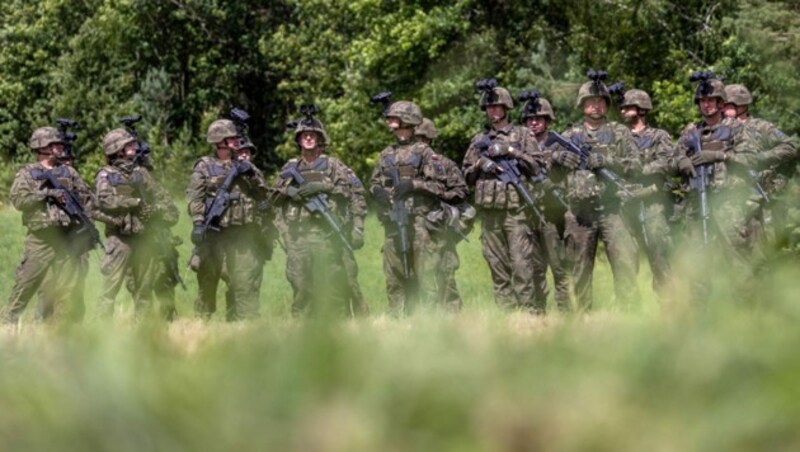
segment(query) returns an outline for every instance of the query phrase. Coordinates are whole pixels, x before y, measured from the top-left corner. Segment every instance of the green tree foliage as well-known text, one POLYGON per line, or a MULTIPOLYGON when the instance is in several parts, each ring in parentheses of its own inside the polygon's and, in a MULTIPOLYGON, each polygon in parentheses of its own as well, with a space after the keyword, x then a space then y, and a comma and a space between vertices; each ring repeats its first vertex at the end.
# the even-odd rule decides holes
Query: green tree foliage
POLYGON ((558 129, 581 117, 574 107, 574 95, 588 68, 605 68, 613 79, 651 92, 655 101, 654 122, 675 133, 696 117, 688 75, 694 70, 711 68, 728 80, 748 84, 757 96, 757 111, 791 133, 797 132, 798 88, 800 9, 794 2, 758 0, 609 0, 601 2, 582 0, 514 2, 417 0, 300 0, 233 2, 198 0, 7 0, 0 5, 0 140, 6 162, 0 172, 5 188, 17 162, 30 158, 25 146, 32 129, 65 115, 81 122, 79 146, 82 175, 90 179, 102 161, 98 143, 121 116, 137 113, 146 117, 142 128, 151 143, 160 171, 181 190, 190 162, 210 150, 203 137, 207 124, 236 105, 252 113, 251 132, 259 151, 256 161, 270 172, 296 152, 292 134, 285 132, 286 122, 297 117, 299 104, 317 102, 333 142, 331 152, 347 161, 363 176, 368 174, 380 149, 392 142, 376 107, 368 105, 370 96, 382 90, 391 90, 397 99, 415 100, 440 129, 436 149, 460 161, 470 137, 482 129, 483 120, 472 85, 477 79, 495 76, 514 94, 536 87, 555 104, 558 129))

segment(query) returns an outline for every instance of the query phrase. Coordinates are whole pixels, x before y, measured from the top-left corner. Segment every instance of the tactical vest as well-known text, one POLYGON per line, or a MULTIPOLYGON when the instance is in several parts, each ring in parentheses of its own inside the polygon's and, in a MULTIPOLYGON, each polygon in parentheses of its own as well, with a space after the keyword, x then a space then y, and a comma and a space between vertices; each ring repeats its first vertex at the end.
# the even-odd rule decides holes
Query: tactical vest
MULTIPOLYGON (((524 202, 515 188, 497 179, 493 173, 488 173, 481 171, 476 182, 475 189, 475 207, 482 209, 493 210, 516 210, 521 208, 524 202)), ((489 133, 491 139, 493 144, 506 144, 517 149, 522 149, 522 142, 527 134, 527 131, 521 131, 519 127, 513 127, 508 135, 496 133, 489 133)), ((532 193, 532 186, 528 183, 526 177, 526 184, 528 191, 532 193)))
MULTIPOLYGON (((611 188, 608 183, 596 175, 594 171, 580 168, 568 174, 567 178, 568 182, 568 197, 577 204, 586 203, 594 203, 598 201, 600 197, 607 193, 611 188)), ((604 125, 593 136, 587 135, 583 129, 569 137, 574 144, 579 147, 586 145, 591 146, 591 153, 599 153, 607 157, 612 152, 608 149, 616 142, 616 135, 613 130, 609 125, 604 125)), ((617 198, 614 196, 607 196, 610 201, 617 198)))
MULTIPOLYGON (((390 151, 385 153, 380 160, 382 183, 384 187, 391 188, 395 185, 393 179, 394 168, 396 168, 400 181, 409 180, 425 180, 430 177, 435 177, 435 174, 427 174, 423 155, 426 145, 419 143, 413 143, 408 145, 395 147, 390 151), (404 152, 407 148, 411 152, 404 152)), ((425 214, 434 208, 438 201, 429 196, 413 193, 405 199, 406 206, 413 214, 425 214)))
MULTIPOLYGON (((230 201, 219 222, 219 227, 240 226, 256 222, 255 207, 255 201, 247 192, 242 189, 242 179, 249 176, 238 175, 229 188, 230 201)), ((216 195, 233 167, 233 161, 224 161, 209 157, 204 157, 199 160, 205 164, 203 170, 207 179, 206 190, 207 195, 205 199, 206 209, 211 205, 216 195)))
MULTIPOLYGON (((51 227, 67 227, 78 222, 74 220, 52 200, 46 200, 41 209, 22 212, 22 223, 31 231, 36 231, 51 227)), ((31 164, 25 166, 22 171, 27 172, 33 186, 28 189, 33 192, 52 188, 46 179, 44 174, 47 170, 39 164, 31 164)), ((73 175, 68 167, 64 166, 58 166, 48 171, 58 180, 62 186, 74 193, 76 192, 73 180, 73 175)))
MULTIPOLYGON (((305 183, 316 182, 325 182, 331 184, 335 184, 329 157, 322 155, 310 164, 300 166, 300 160, 296 159, 292 159, 287 165, 287 169, 295 168, 301 175, 305 183)), ((309 212, 304 206, 305 201, 289 202, 283 206, 283 218, 289 223, 294 223, 299 222, 305 226, 307 226, 325 230, 329 228, 319 214, 309 212)), ((335 199, 323 193, 319 195, 325 197, 331 211, 335 215, 340 211, 335 199)), ((296 185, 296 181, 290 180, 289 185, 296 185)), ((290 179, 290 175, 285 177, 290 179)))
MULTIPOLYGON (((735 132, 730 126, 724 125, 719 125, 713 128, 705 127, 701 123, 697 123, 697 131, 700 135, 701 149, 708 151, 721 151, 731 155, 733 151, 734 142, 733 141, 735 132)), ((712 188, 718 188, 724 185, 726 180, 728 171, 727 166, 724 162, 717 162, 712 165, 712 177, 711 182, 712 188)))

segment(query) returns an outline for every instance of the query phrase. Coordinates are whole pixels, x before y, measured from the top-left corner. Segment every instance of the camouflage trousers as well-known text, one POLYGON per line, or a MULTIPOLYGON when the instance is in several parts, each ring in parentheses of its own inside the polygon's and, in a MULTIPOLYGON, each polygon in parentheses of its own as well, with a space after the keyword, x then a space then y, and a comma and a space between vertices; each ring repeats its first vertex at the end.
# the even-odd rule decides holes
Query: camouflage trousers
POLYGON ((259 305, 259 296, 263 274, 263 257, 254 245, 257 228, 251 224, 250 225, 226 227, 219 231, 208 231, 204 243, 195 249, 197 264, 196 269, 199 293, 195 303, 195 314, 199 317, 208 319, 216 312, 217 304, 216 300, 219 283, 224 274, 228 275, 226 283, 230 292, 229 300, 235 305, 226 308, 226 320, 233 321, 258 317, 259 305))
POLYGON ((502 308, 521 309, 536 311, 534 277, 535 272, 533 256, 533 232, 531 226, 532 221, 524 212, 501 210, 483 210, 481 214, 481 240, 483 247, 483 254, 491 272, 496 303, 502 308))
POLYGON ((667 208, 663 202, 644 203, 644 222, 640 218, 640 202, 635 202, 626 209, 630 229, 637 241, 640 249, 644 251, 647 258, 652 275, 652 287, 657 294, 663 294, 667 288, 671 275, 670 254, 673 247, 672 242, 672 235, 666 214, 667 208))
POLYGON ((439 269, 440 273, 439 280, 439 288, 440 292, 437 299, 441 301, 448 310, 453 311, 457 311, 461 310, 463 303, 457 285, 455 274, 460 266, 460 260, 457 251, 458 238, 446 238, 442 243, 439 269))
POLYGON ((385 223, 385 239, 383 249, 383 264, 390 312, 395 315, 401 315, 411 311, 416 303, 424 303, 430 305, 438 302, 441 293, 439 289, 440 277, 441 242, 434 239, 426 224, 425 216, 418 215, 413 217, 413 224, 408 229, 410 252, 408 258, 409 274, 406 278, 401 250, 400 236, 393 223, 385 223))
POLYGON ((347 290, 349 302, 349 310, 351 316, 364 316, 369 314, 369 308, 364 299, 358 280, 358 267, 354 253, 346 249, 342 248, 341 252, 342 264, 347 282, 347 290))
POLYGON ((113 316, 117 297, 124 284, 133 297, 135 316, 139 318, 149 315, 152 309, 153 300, 158 299, 160 306, 160 314, 168 320, 175 317, 174 287, 177 282, 173 282, 160 258, 162 251, 159 244, 150 233, 133 236, 109 235, 106 245, 106 252, 101 263, 101 272, 104 276, 103 287, 96 314, 103 319, 113 316))
POLYGON ((333 314, 337 315, 349 310, 348 304, 350 291, 348 276, 344 270, 342 257, 347 251, 343 250, 338 238, 317 226, 307 226, 300 222, 299 224, 289 224, 285 244, 287 249, 286 276, 293 290, 292 314, 298 314, 309 310, 316 314, 333 314))
POLYGON ((571 309, 570 285, 571 277, 568 264, 566 260, 565 250, 559 229, 563 230, 564 224, 563 219, 560 225, 554 222, 548 222, 543 225, 539 224, 532 232, 532 238, 533 250, 532 255, 534 275, 533 279, 534 287, 534 304, 536 312, 545 312, 548 292, 546 273, 549 268, 553 276, 556 305, 560 311, 565 312, 571 309))
MULTIPOLYGON (((55 312, 57 300, 53 299, 46 288, 52 287, 57 284, 57 276, 56 272, 50 271, 46 275, 37 293, 37 307, 36 316, 37 320, 43 320, 52 316, 55 312)), ((78 279, 75 291, 76 298, 80 299, 84 299, 85 287, 85 280, 89 267, 89 251, 80 255, 78 271, 78 279)))
POLYGON ((575 216, 568 216, 565 231, 565 241, 567 252, 574 264, 573 272, 577 302, 580 309, 585 310, 591 309, 593 302, 592 280, 598 244, 602 240, 613 275, 616 301, 624 309, 631 308, 640 298, 637 282, 638 264, 638 250, 635 240, 627 228, 619 209, 608 211, 598 211, 590 207, 572 212, 575 216))
POLYGON ((2 311, 2 322, 7 323, 14 323, 18 321, 31 299, 41 287, 43 298, 48 304, 40 308, 40 317, 46 320, 52 318, 74 321, 81 320, 84 314, 83 286, 85 274, 82 270, 82 257, 86 251, 82 244, 80 249, 76 248, 76 242, 67 229, 51 227, 43 230, 28 232, 25 241, 22 260, 16 270, 15 281, 7 304, 2 311), (47 286, 41 285, 47 277, 49 282, 47 286))

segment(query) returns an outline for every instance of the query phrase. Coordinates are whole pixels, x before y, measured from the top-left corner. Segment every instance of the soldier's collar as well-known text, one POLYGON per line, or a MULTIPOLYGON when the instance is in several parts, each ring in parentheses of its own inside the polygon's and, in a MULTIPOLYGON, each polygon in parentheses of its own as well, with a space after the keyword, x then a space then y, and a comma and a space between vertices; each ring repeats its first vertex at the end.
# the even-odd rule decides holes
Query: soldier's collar
POLYGON ((506 126, 500 129, 497 129, 493 127, 491 128, 489 133, 495 135, 501 134, 505 135, 509 135, 515 126, 510 122, 506 125, 506 126))

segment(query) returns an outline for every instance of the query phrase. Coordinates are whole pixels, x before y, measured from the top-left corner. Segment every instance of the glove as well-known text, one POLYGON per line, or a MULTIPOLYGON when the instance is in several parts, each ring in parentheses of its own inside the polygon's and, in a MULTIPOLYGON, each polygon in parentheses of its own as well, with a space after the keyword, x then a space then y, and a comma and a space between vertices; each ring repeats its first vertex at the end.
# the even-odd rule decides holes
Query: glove
POLYGON ((688 176, 693 178, 697 176, 694 166, 691 159, 685 156, 684 156, 679 159, 677 164, 679 172, 683 175, 688 176))
POLYGON ((237 170, 240 174, 245 175, 252 175, 254 172, 254 167, 250 162, 246 161, 239 161, 237 164, 237 170))
POLYGON ((574 153, 569 151, 564 150, 564 151, 554 151, 551 158, 553 162, 572 170, 577 169, 580 164, 580 158, 574 153))
POLYGON ((200 245, 204 240, 205 230, 202 224, 195 224, 192 231, 191 236, 191 242, 195 245, 200 245))
POLYGON ((587 163, 588 167, 592 170, 601 168, 605 166, 606 160, 605 156, 599 153, 591 153, 587 159, 587 163))
POLYGON ((388 190, 383 187, 378 186, 373 189, 372 194, 375 201, 379 204, 387 206, 391 204, 391 196, 388 190))
POLYGON ((645 187, 631 186, 626 186, 628 189, 628 191, 622 190, 617 191, 617 197, 621 199, 623 203, 648 197, 649 196, 658 192, 658 188, 654 185, 650 185, 645 187))
POLYGON ((507 156, 510 152, 508 144, 504 143, 496 143, 489 147, 487 151, 487 154, 492 157, 495 158, 507 156))
POLYGON ((555 187, 555 185, 549 178, 545 177, 539 182, 539 185, 544 192, 548 192, 552 191, 555 187))
POLYGON ((696 166, 720 162, 725 160, 725 153, 722 151, 700 151, 700 152, 693 154, 691 158, 691 162, 696 166))
POLYGON ((60 189, 43 189, 44 196, 52 199, 61 204, 65 203, 66 196, 64 190, 60 189))
POLYGON ((332 186, 330 183, 322 182, 306 182, 297 189, 297 194, 301 197, 305 198, 313 196, 319 193, 327 193, 332 191, 332 186))
POLYGON ((295 186, 289 186, 286 190, 286 195, 291 199, 294 201, 299 201, 301 198, 299 194, 298 193, 298 188, 295 186))
POLYGON ((402 198, 414 191, 414 184, 412 180, 402 180, 397 186, 393 188, 394 196, 400 198, 402 198))
POLYGON ((363 231, 356 228, 354 228, 351 233, 351 237, 350 244, 353 249, 356 250, 363 248, 364 244, 364 240, 363 231))
POLYGON ((497 164, 490 159, 483 157, 478 161, 478 165, 483 172, 490 173, 495 173, 503 171, 497 164))
POLYGON ((127 198, 129 199, 125 199, 120 202, 120 207, 127 209, 133 209, 141 206, 142 204, 141 199, 139 198, 127 198))

